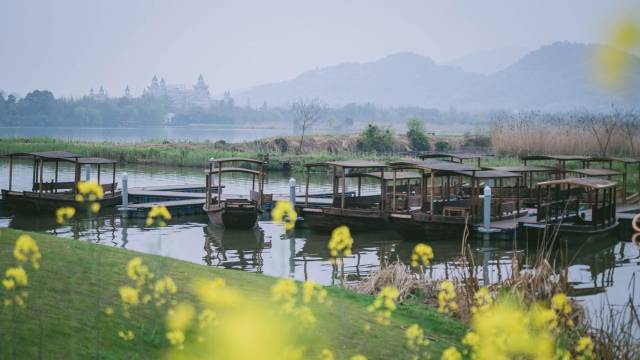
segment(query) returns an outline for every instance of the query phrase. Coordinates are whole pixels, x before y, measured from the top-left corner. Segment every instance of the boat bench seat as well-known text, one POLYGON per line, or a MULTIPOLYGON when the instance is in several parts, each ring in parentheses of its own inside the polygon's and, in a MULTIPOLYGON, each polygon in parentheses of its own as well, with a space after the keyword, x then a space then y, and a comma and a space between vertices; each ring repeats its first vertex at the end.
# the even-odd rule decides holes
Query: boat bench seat
MULTIPOLYGON (((75 182, 55 182, 42 182, 42 190, 46 192, 51 192, 59 190, 73 190, 75 187, 75 182)), ((40 183, 33 183, 32 191, 36 192, 40 192, 40 183)))

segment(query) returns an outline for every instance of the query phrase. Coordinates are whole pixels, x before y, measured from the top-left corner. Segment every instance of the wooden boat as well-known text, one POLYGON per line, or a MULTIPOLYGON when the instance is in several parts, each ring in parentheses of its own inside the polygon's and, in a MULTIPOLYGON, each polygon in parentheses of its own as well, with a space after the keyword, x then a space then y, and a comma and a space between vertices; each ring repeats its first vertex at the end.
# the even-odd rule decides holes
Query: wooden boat
POLYGON ((521 226, 528 238, 537 238, 546 237, 550 234, 571 235, 579 235, 605 233, 613 230, 619 225, 616 216, 616 205, 617 201, 616 190, 617 183, 604 179, 588 177, 568 178, 541 182, 536 185, 540 190, 535 223, 522 223, 521 226))
MULTIPOLYGON (((482 186, 481 181, 501 181, 510 180, 516 183, 514 187, 502 187, 503 196, 497 196, 492 199, 492 219, 498 219, 504 216, 519 216, 521 207, 520 199, 518 194, 520 174, 497 170, 482 170, 475 166, 451 161, 429 160, 422 161, 410 160, 404 160, 390 164, 394 172, 409 169, 420 171, 422 175, 423 197, 420 208, 414 209, 399 209, 394 202, 389 218, 395 229, 408 240, 421 241, 461 239, 467 226, 471 232, 473 224, 482 222, 482 216, 480 196, 482 186)), ((397 197, 394 192, 393 198, 397 197)))
POLYGON ((78 203, 75 199, 77 192, 77 185, 81 180, 82 167, 86 165, 97 166, 97 182, 103 187, 104 199, 97 200, 103 208, 120 204, 122 200, 121 192, 117 191, 117 183, 115 179, 116 169, 116 161, 102 158, 85 157, 65 151, 46 151, 44 152, 35 152, 15 153, 7 155, 9 159, 9 176, 8 189, 2 189, 2 199, 6 206, 18 211, 24 211, 49 212, 61 207, 71 206, 77 208, 87 205, 83 203, 78 203), (33 159, 32 182, 32 187, 30 191, 17 191, 13 189, 13 159, 28 158, 33 159), (74 177, 73 181, 59 181, 59 163, 71 163, 75 165, 74 177), (101 184, 101 167, 106 165, 112 167, 112 183, 101 184), (55 164, 54 177, 49 181, 45 181, 44 176, 45 164, 55 164))
POLYGON ((221 159, 211 159, 209 168, 205 170, 206 178, 206 201, 203 209, 207 214, 211 223, 218 226, 223 226, 229 228, 251 228, 255 225, 263 203, 264 175, 264 161, 246 158, 225 158, 221 159), (243 197, 239 196, 222 198, 222 173, 243 173, 252 175, 252 188, 247 197, 243 197), (213 199, 211 188, 212 184, 215 180, 217 176, 217 195, 213 199), (235 164, 233 163, 244 165, 244 167, 224 166, 227 164, 235 164), (251 169, 248 165, 258 166, 258 170, 251 169), (256 181, 256 177, 258 181, 258 190, 255 192, 256 181))
MULTIPOLYGON (((386 206, 387 188, 391 178, 385 163, 373 161, 352 160, 350 161, 333 161, 305 164, 306 172, 305 202, 303 206, 298 206, 298 214, 304 217, 304 225, 317 231, 328 232, 341 225, 346 225, 355 232, 375 231, 386 227, 388 213, 386 206), (332 170, 332 202, 327 206, 309 206, 309 174, 312 168, 327 167, 332 170), (363 194, 362 183, 363 178, 375 179, 379 184, 380 189, 379 193, 363 194), (353 192, 347 191, 347 179, 357 179, 357 191, 353 192)), ((419 179, 419 174, 404 176, 404 180, 419 179)), ((408 187, 412 186, 407 182, 408 187)))

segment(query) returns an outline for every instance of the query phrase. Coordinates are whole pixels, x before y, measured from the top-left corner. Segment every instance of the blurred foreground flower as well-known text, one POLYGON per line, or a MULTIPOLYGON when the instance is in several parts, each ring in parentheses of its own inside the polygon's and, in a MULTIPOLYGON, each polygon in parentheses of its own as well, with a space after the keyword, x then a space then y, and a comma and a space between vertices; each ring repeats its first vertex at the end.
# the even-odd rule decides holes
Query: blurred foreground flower
POLYGON ((456 300, 456 292, 454 284, 450 281, 446 280, 440 283, 440 289, 437 295, 438 303, 438 308, 439 312, 444 313, 451 313, 457 311, 458 307, 456 300))
POLYGON ((61 225, 63 224, 74 216, 77 210, 73 207, 63 207, 56 210, 56 215, 57 223, 61 225))
POLYGON ((271 215, 274 222, 279 223, 283 223, 286 231, 292 230, 295 226, 297 218, 297 214, 292 203, 288 201, 277 201, 276 205, 271 212, 271 215))
POLYGON ((375 314, 375 320, 379 323, 385 325, 389 325, 392 313, 396 308, 396 302, 399 296, 398 290, 393 286, 384 286, 381 290, 375 299, 373 304, 368 307, 368 312, 375 314))
POLYGON ((633 20, 629 19, 617 24, 613 30, 607 42, 607 46, 600 49, 596 55, 598 65, 597 78, 601 84, 612 89, 623 88, 631 78, 633 62, 633 56, 631 53, 633 49, 640 45, 640 25, 633 20))
POLYGON ((146 226, 151 226, 155 223, 161 227, 167 226, 165 221, 171 220, 172 216, 166 207, 162 205, 153 206, 149 212, 148 211, 146 222, 146 226))

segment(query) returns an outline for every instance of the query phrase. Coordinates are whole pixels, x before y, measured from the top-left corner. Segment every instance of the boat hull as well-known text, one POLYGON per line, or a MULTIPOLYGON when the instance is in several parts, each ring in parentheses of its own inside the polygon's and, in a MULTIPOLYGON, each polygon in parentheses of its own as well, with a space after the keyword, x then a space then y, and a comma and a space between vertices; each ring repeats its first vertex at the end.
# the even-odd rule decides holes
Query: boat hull
MULTIPOLYGON (((88 203, 79 203, 75 200, 75 196, 71 193, 45 193, 41 194, 33 192, 19 192, 2 190, 2 198, 5 206, 20 212, 38 212, 36 213, 50 212, 62 207, 73 207, 79 210, 86 207, 88 203)), ((106 194, 104 198, 96 201, 101 205, 101 208, 113 207, 122 203, 122 197, 121 193, 117 192, 114 194, 106 194)))
POLYGON ((343 211, 327 208, 303 208, 298 211, 304 219, 304 225, 315 231, 322 232, 329 232, 338 227, 344 225, 348 226, 352 232, 358 232, 377 231, 388 226, 386 214, 377 211, 367 212, 360 210, 350 211, 348 208, 343 211))
POLYGON ((394 230, 400 234, 405 240, 418 242, 425 241, 454 240, 461 240, 464 233, 465 226, 464 219, 422 219, 413 217, 411 218, 400 218, 391 216, 390 221, 394 230))
POLYGON ((237 229, 248 229, 254 227, 257 221, 259 211, 258 210, 256 204, 244 204, 236 206, 232 204, 224 204, 212 206, 208 210, 205 206, 204 210, 207 214, 211 223, 217 226, 222 226, 226 228, 237 229))

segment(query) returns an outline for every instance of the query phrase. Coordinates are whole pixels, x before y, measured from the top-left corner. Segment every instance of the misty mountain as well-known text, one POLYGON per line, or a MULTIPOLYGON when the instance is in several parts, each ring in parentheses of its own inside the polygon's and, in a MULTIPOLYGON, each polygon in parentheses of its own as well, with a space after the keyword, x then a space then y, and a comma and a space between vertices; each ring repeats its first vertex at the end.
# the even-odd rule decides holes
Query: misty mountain
POLYGON ((269 105, 285 105, 298 98, 319 97, 330 105, 342 105, 350 103, 372 103, 385 106, 404 106, 419 105, 425 107, 448 107, 452 95, 482 79, 482 75, 466 72, 458 68, 436 64, 433 60, 413 53, 398 53, 370 63, 348 63, 305 72, 292 80, 259 86, 240 93, 235 96, 239 103, 246 103, 246 99, 250 98, 252 103, 261 103, 265 99, 269 105))
POLYGON ((499 48, 476 52, 464 56, 447 62, 444 64, 457 67, 469 72, 473 72, 488 75, 504 69, 517 61, 527 54, 530 51, 524 47, 513 46, 499 48))
POLYGON ((468 109, 489 109, 493 108, 512 109, 526 109, 552 111, 570 111, 580 109, 605 110, 613 104, 620 106, 632 106, 640 104, 640 58, 632 56, 632 71, 629 77, 629 86, 626 90, 614 91, 605 89, 596 82, 596 75, 600 70, 595 62, 595 55, 598 50, 602 50, 602 46, 562 42, 558 42, 531 52, 515 63, 475 84, 451 99, 452 102, 468 109))
POLYGON ((370 63, 348 63, 305 72, 292 80, 255 87, 235 95, 239 102, 244 104, 249 97, 252 103, 261 103, 265 99, 269 105, 288 105, 293 99, 318 97, 328 104, 336 106, 351 103, 373 103, 384 106, 414 106, 446 109, 452 106, 466 110, 509 109, 534 109, 550 111, 568 111, 581 108, 606 110, 611 104, 630 106, 640 103, 640 58, 633 56, 632 60, 633 66, 631 86, 625 91, 612 93, 604 90, 594 81, 595 68, 593 60, 594 53, 601 46, 558 42, 531 52, 502 70, 490 75, 485 75, 465 71, 458 67, 438 64, 426 57, 411 53, 398 53, 370 63))

